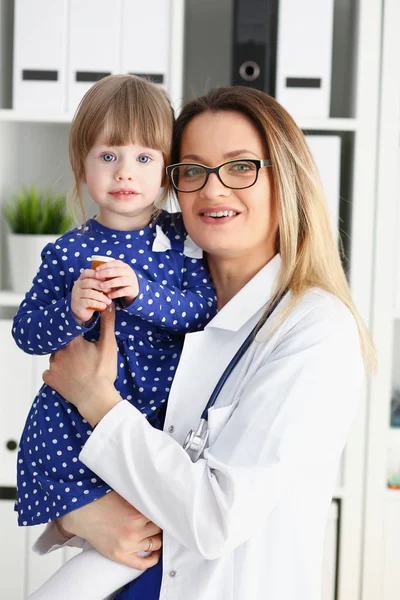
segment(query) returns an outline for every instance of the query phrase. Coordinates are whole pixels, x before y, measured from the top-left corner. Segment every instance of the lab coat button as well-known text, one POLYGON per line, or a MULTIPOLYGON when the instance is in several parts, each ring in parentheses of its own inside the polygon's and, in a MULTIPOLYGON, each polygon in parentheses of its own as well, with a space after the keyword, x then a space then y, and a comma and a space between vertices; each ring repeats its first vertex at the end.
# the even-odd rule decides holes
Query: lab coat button
POLYGON ((174 431, 174 426, 172 425, 168 427, 168 432, 172 434, 174 431))
POLYGON ((171 577, 175 577, 177 573, 176 572, 175 570, 171 570, 169 573, 170 578, 171 577))

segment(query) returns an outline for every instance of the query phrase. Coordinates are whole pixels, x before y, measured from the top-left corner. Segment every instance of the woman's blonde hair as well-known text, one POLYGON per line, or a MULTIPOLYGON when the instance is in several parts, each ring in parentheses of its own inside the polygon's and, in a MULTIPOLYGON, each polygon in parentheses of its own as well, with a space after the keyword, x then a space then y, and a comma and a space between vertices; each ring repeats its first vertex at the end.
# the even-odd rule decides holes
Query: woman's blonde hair
MULTIPOLYGON (((170 163, 172 133, 174 118, 173 111, 167 94, 157 85, 144 78, 132 75, 110 75, 100 80, 89 89, 80 102, 72 123, 69 140, 69 157, 74 176, 74 185, 69 197, 72 211, 75 204, 74 200, 78 201, 84 221, 86 221, 81 189, 84 178, 84 164, 86 157, 99 135, 105 135, 105 143, 111 146, 119 146, 133 143, 156 149, 162 152, 165 166, 170 163)), ((168 182, 164 176, 162 184, 164 189, 158 203, 160 207, 168 192, 168 182)))
POLYGON ((348 307, 357 322, 364 361, 367 368, 373 369, 375 365, 375 351, 368 331, 353 302, 340 257, 337 240, 334 238, 326 201, 317 169, 302 132, 288 113, 275 99, 260 90, 237 86, 214 89, 204 96, 191 101, 185 105, 175 124, 172 153, 172 163, 179 162, 181 140, 186 127, 193 118, 205 112, 236 111, 247 117, 257 129, 266 146, 267 156, 272 162, 271 174, 279 218, 279 227, 277 239, 277 248, 282 258, 282 268, 276 292, 269 305, 288 288, 292 294, 292 299, 285 311, 285 317, 303 293, 310 288, 319 287, 336 296, 348 307))

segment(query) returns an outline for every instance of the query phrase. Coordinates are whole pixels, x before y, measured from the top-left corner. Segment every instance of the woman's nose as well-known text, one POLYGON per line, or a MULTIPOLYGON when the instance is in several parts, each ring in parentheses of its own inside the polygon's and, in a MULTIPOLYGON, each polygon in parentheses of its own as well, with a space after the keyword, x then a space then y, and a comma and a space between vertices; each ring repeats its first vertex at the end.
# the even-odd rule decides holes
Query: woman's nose
POLYGON ((222 197, 220 196, 226 197, 230 195, 232 189, 225 187, 219 179, 216 173, 211 173, 209 176, 205 186, 201 189, 200 194, 203 197, 207 198, 218 197, 222 197))

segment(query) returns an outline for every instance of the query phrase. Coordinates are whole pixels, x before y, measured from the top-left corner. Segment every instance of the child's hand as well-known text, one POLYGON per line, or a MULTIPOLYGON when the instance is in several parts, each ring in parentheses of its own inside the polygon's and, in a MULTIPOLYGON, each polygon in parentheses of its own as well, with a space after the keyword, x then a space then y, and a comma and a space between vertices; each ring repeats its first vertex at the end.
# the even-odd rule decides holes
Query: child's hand
POLYGON ((78 322, 83 323, 90 320, 95 311, 104 311, 112 301, 103 293, 99 279, 95 277, 95 271, 86 268, 75 283, 72 290, 71 305, 72 311, 75 318, 78 322))
POLYGON ((100 289, 111 299, 124 298, 126 304, 128 305, 132 303, 139 293, 139 285, 136 273, 127 263, 119 260, 115 260, 103 264, 96 268, 95 274, 96 278, 103 280, 100 284, 100 289))

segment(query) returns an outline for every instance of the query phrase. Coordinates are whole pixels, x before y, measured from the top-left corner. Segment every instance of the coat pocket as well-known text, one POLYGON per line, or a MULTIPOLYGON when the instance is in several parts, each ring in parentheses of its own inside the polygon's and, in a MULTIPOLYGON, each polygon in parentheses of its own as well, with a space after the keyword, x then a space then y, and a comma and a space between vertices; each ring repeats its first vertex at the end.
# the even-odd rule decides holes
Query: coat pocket
POLYGON ((235 402, 230 405, 226 406, 218 407, 212 406, 208 411, 208 419, 209 433, 208 446, 212 446, 218 437, 224 427, 228 422, 239 402, 239 398, 235 402))

